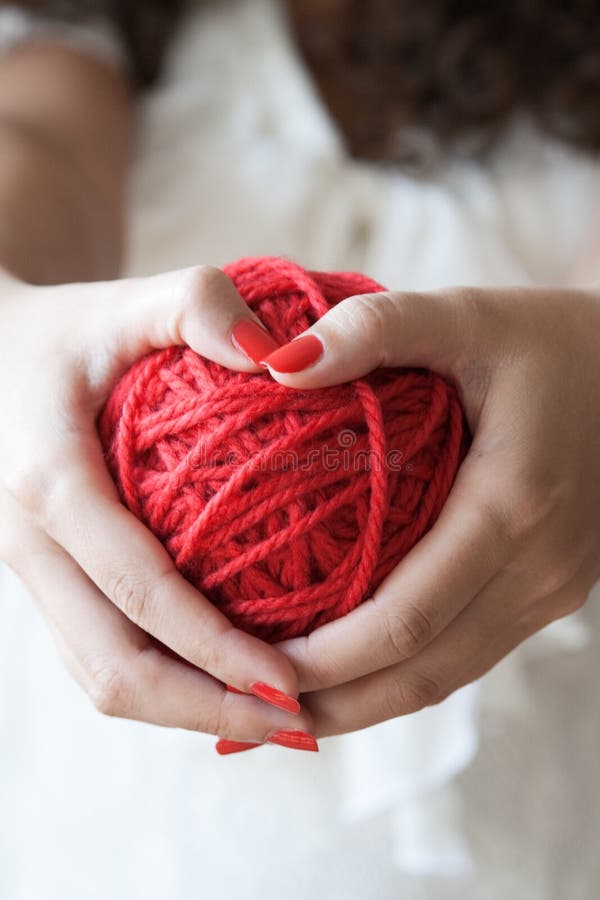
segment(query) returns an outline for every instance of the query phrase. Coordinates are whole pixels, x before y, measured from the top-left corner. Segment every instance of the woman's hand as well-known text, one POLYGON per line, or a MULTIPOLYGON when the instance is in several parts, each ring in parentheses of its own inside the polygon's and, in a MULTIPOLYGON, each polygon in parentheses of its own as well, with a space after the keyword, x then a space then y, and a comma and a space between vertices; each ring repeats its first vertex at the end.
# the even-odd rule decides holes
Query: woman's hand
POLYGON ((424 294, 383 293, 349 298, 331 311, 299 339, 267 358, 272 376, 284 384, 305 390, 357 378, 379 366, 427 366, 458 384, 474 440, 438 522, 364 604, 344 618, 321 627, 308 637, 279 643, 300 674, 301 689, 321 735, 350 731, 436 703, 480 676, 515 647, 546 624, 581 607, 600 572, 600 290, 513 289, 509 290, 454 289, 424 294))
POLYGON ((230 368, 257 372, 258 366, 237 348, 241 346, 256 359, 276 346, 230 282, 220 270, 205 266, 146 279, 34 289, 3 274, 0 287, 0 556, 17 572, 39 602, 72 673, 104 713, 219 734, 223 738, 262 741, 278 729, 310 729, 310 716, 295 714, 298 682, 292 665, 283 653, 233 627, 224 616, 179 574, 159 541, 121 504, 105 465, 95 422, 114 382, 130 364, 151 349, 183 344, 230 368), (265 697, 264 686, 273 685, 284 694, 270 698, 279 708, 225 690, 225 683, 265 697))

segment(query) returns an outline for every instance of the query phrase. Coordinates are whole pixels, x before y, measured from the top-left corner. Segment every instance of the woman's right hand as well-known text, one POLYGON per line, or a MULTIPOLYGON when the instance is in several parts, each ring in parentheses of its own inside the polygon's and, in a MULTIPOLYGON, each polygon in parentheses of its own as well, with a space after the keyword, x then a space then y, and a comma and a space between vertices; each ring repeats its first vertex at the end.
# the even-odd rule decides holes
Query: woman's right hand
POLYGON ((0 489, 0 557, 14 569, 38 601, 70 671, 103 713, 216 734, 222 738, 260 743, 271 738, 278 730, 311 731, 310 717, 297 709, 298 679, 291 663, 283 653, 238 629, 180 575, 160 542, 121 503, 106 466, 96 427, 96 418, 118 377, 136 360, 151 349, 185 344, 214 361, 241 372, 260 370, 238 346, 261 359, 274 340, 257 326, 249 346, 244 336, 257 320, 225 274, 213 267, 202 266, 150 278, 54 287, 31 287, 3 274, 0 281, 0 489), (246 692, 259 694, 268 702, 226 691, 226 683, 246 692), (265 696, 265 686, 275 686, 276 694, 265 696))

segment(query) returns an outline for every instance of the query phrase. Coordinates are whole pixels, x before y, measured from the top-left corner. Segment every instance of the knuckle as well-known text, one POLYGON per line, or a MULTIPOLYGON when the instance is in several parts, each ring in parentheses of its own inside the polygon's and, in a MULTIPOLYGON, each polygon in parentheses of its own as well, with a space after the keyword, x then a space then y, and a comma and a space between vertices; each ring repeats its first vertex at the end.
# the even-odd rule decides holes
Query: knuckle
POLYGON ((152 621, 153 593, 151 585, 147 579, 141 578, 134 573, 121 573, 114 578, 108 589, 108 595, 119 609, 125 614, 128 619, 146 630, 145 625, 152 621))
POLYGON ((43 461, 25 461, 8 472, 4 481, 7 490, 20 505, 42 528, 51 533, 56 523, 64 519, 65 511, 72 509, 72 499, 75 493, 75 475, 73 466, 69 464, 66 453, 50 450, 44 456, 43 461))
POLYGON ((515 540, 520 540, 533 532, 544 518, 546 503, 541 493, 532 485, 528 484, 522 486, 518 491, 514 492, 511 503, 511 509, 507 518, 510 536, 515 540))
POLYGON ((452 286, 443 290, 443 298, 445 303, 449 304, 456 319, 457 328, 462 336, 464 341, 481 343, 482 334, 489 330, 492 324, 491 320, 496 318, 496 307, 493 296, 484 289, 469 285, 467 286, 452 286))
POLYGON ((524 475, 506 488, 504 495, 504 508, 510 536, 517 541, 531 534, 541 526, 561 518, 572 492, 568 483, 559 479, 544 478, 543 471, 524 475))
POLYGON ((184 312, 187 310, 192 311, 202 306, 213 297, 214 293, 222 289, 224 284, 229 283, 229 279, 221 269, 209 265, 201 264, 188 270, 186 278, 187 282, 184 294, 184 312))
POLYGON ((542 601, 550 597, 558 597, 562 603, 564 598, 568 598, 583 595, 581 605, 585 602, 586 594, 583 584, 581 561, 574 555, 562 553, 556 555, 550 559, 546 556, 545 560, 537 566, 536 585, 536 599, 542 601))
POLYGON ((480 524, 494 541, 497 547, 511 547, 525 536, 526 531, 521 531, 519 526, 524 524, 519 516, 512 498, 513 496, 512 488, 497 481, 493 486, 482 487, 475 501, 475 508, 480 524))
POLYGON ((377 717, 377 720, 383 721, 396 718, 405 712, 404 696, 402 692, 401 685, 397 679, 391 679, 384 687, 381 692, 377 717))
POLYGON ((407 713, 416 712, 424 708, 441 702, 444 697, 443 691, 437 680, 424 672, 413 672, 408 676, 398 681, 398 695, 400 710, 407 713))
POLYGON ((577 574, 578 567, 574 564, 572 560, 566 557, 561 557, 550 560, 545 566, 541 566, 538 572, 538 589, 541 596, 545 597, 562 592, 572 583, 577 574))
POLYGON ((431 619, 417 603, 410 603, 393 613, 386 616, 384 621, 389 642, 396 658, 401 660, 415 655, 430 643, 434 635, 434 627, 431 619))
POLYGON ((125 717, 131 706, 131 692, 128 680, 122 670, 115 664, 104 662, 92 670, 88 693, 97 711, 104 715, 114 717, 125 717))
POLYGON ((434 705, 444 699, 444 695, 439 684, 433 677, 421 672, 412 672, 408 674, 400 674, 391 679, 382 693, 380 714, 383 719, 390 719, 416 712, 429 706, 434 705))
MULTIPOLYGON (((358 297, 347 298, 335 308, 336 312, 335 317, 338 326, 342 332, 354 335, 359 334, 368 338, 369 342, 383 354, 385 344, 389 335, 390 317, 390 312, 395 305, 391 294, 383 293, 364 294, 358 297)), ((379 364, 384 363, 382 358, 379 364)))
POLYGON ((455 374, 467 396, 483 398, 489 387, 497 364, 499 351, 511 337, 507 324, 506 306, 504 294, 472 286, 453 286, 436 293, 446 308, 444 326, 450 328, 449 341, 455 345, 458 352, 453 364, 455 374))
POLYGON ((475 286, 467 285, 469 286, 451 286, 443 290, 444 298, 444 302, 451 304, 459 316, 464 317, 465 321, 469 321, 475 318, 480 318, 487 313, 489 306, 489 294, 485 291, 475 286))
POLYGON ((190 323, 210 310, 214 306, 217 299, 223 296, 224 290, 231 289, 232 285, 226 274, 219 269, 208 265, 198 265, 186 270, 182 275, 182 285, 179 297, 179 302, 175 304, 168 325, 168 331, 173 343, 187 342, 186 336, 190 323))
POLYGON ((5 473, 3 479, 6 488, 22 507, 32 514, 38 515, 48 496, 49 490, 49 467, 45 464, 23 461, 19 465, 9 468, 5 473))

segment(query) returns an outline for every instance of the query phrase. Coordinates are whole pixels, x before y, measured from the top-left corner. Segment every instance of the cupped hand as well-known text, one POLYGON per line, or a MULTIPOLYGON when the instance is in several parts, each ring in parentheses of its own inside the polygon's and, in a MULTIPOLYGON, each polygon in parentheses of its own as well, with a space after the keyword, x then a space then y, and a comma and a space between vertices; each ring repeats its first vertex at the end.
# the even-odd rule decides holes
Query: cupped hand
POLYGON ((277 644, 293 662, 319 735, 350 731, 438 703, 461 686, 478 678, 520 643, 547 624, 580 608, 600 574, 600 289, 455 289, 419 294, 387 292, 348 298, 302 335, 266 359, 273 377, 290 387, 311 389, 357 378, 380 366, 426 366, 457 384, 474 439, 438 522, 364 603, 344 618, 320 627, 309 636, 277 644))
POLYGON ((231 739, 262 741, 278 729, 310 729, 310 715, 297 711, 298 680, 292 664, 282 652, 238 630, 175 570, 172 560, 157 539, 122 505, 106 467, 96 428, 96 418, 116 380, 131 363, 150 350, 184 343, 216 362, 241 371, 257 371, 256 358, 276 346, 222 271, 203 266, 151 278, 55 287, 30 287, 3 274, 0 296, 0 554, 36 596, 71 671, 104 713, 212 733, 231 739), (281 708, 225 690, 225 684, 264 696, 265 684, 283 693, 268 696, 281 708))

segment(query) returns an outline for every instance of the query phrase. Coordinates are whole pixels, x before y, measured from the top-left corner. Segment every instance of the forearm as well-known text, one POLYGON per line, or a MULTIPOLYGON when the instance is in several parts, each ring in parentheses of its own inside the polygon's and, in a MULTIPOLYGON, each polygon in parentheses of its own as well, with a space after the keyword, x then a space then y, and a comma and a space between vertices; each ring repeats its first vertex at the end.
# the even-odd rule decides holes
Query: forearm
POLYGON ((132 103, 125 80, 107 67, 71 51, 49 46, 32 46, 12 53, 0 62, 0 265, 26 281, 43 284, 111 278, 118 274, 123 252, 125 183, 132 143, 132 103))

